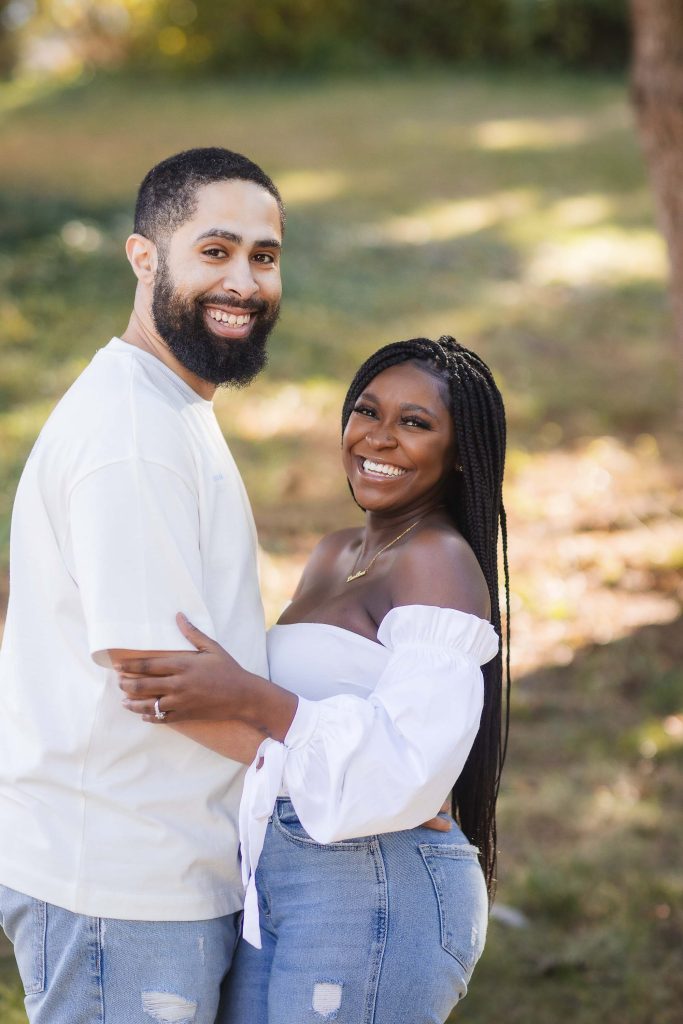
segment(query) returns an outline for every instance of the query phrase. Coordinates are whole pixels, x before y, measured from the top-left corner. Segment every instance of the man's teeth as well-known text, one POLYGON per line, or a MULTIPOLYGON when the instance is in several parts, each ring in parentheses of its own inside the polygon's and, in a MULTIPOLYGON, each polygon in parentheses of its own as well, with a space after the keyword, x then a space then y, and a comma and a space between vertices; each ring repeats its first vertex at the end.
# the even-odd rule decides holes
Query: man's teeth
POLYGON ((365 459, 363 463, 363 469, 367 471, 376 472, 388 476, 400 476, 405 474, 406 470, 399 467, 381 463, 376 463, 369 460, 365 459))
POLYGON ((219 310, 209 309, 209 314, 214 320, 225 323, 231 326, 242 326, 250 322, 251 314, 238 315, 232 314, 219 310))

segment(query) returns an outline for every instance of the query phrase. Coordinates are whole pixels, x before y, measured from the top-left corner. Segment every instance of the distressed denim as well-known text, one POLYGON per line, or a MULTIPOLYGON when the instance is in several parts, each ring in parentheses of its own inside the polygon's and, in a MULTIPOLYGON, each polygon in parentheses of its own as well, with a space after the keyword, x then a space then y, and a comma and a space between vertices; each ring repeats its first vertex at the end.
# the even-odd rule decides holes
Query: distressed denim
POLYGON ((422 828, 322 845, 313 841, 302 828, 290 801, 279 797, 257 870, 263 947, 260 951, 240 940, 226 985, 217 1024, 318 1024, 322 1021, 358 1024, 442 1024, 464 993, 485 942, 488 912, 486 888, 475 850, 455 824, 448 834, 422 828))
POLYGON ((31 1024, 205 1024, 215 1023, 222 982, 230 964, 238 932, 238 914, 211 920, 184 922, 148 922, 82 916, 0 886, 0 923, 12 943, 24 987, 26 1011, 31 1024))

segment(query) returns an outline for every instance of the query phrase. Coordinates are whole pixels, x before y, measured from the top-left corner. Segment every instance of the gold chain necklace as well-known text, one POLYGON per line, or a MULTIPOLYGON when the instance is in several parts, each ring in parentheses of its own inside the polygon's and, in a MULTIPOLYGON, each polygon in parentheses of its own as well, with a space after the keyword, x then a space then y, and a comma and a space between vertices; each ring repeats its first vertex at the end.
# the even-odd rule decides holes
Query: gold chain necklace
POLYGON ((424 517, 422 517, 413 523, 387 544, 378 551, 376 553, 365 568, 349 575, 346 579, 347 584, 367 574, 370 570, 378 557, 405 536, 415 527, 421 522, 424 517))

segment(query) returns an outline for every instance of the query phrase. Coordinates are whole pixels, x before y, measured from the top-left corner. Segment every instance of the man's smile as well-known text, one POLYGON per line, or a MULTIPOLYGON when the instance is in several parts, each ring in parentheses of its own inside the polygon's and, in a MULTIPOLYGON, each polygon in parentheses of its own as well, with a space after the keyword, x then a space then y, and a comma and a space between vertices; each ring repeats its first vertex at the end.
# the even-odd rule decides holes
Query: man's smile
POLYGON ((226 306, 208 305, 204 307, 208 326, 211 331, 223 337, 237 339, 246 337, 249 333, 255 313, 237 308, 226 306))

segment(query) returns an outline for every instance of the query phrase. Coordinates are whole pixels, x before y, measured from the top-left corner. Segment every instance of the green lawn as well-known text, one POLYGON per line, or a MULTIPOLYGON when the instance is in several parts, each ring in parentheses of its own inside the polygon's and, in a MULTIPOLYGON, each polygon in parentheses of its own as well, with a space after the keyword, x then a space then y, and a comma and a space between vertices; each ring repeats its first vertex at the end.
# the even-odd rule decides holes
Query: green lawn
MULTIPOLYGON (((24 458, 49 409, 92 353, 126 324, 133 279, 122 255, 136 184, 154 161, 189 145, 223 144, 253 155, 281 185, 289 210, 284 267, 286 302, 266 375, 246 393, 220 395, 217 409, 252 495, 264 551, 265 596, 272 619, 315 536, 354 518, 337 465, 339 408, 346 384, 360 359, 386 340, 451 332, 490 361, 505 391, 511 434, 509 486, 516 680, 511 748, 501 801, 499 901, 524 913, 528 926, 517 929, 494 919, 486 952, 467 999, 453 1019, 478 1024, 500 1018, 510 1024, 669 1024, 679 1017, 683 987, 676 961, 683 937, 680 849, 683 680, 681 673, 681 447, 671 427, 677 397, 664 289, 667 267, 621 82, 588 77, 414 74, 312 84, 99 80, 33 95, 9 85, 0 101, 3 148, 0 208, 0 470, 8 485, 0 494, 0 556, 5 560, 12 495, 24 458)), ((10 962, 0 959, 0 1022, 22 1020, 10 962)))

